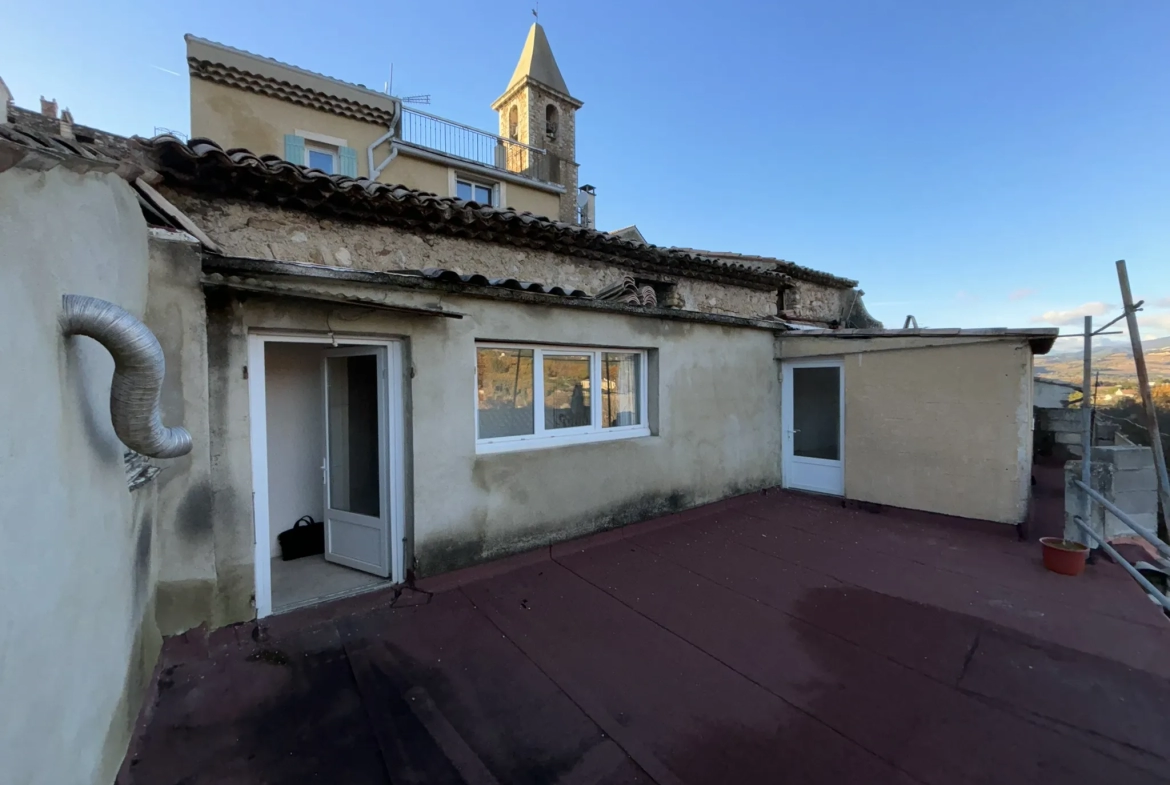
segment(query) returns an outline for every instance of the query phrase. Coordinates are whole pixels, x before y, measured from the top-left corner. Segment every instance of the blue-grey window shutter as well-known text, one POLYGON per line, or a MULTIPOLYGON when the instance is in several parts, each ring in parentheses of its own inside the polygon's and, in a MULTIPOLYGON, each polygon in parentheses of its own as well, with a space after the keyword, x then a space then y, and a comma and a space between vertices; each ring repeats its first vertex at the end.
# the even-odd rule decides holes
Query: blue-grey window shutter
POLYGON ((305 157, 304 138, 293 134, 287 134, 284 136, 285 146, 285 159, 290 162, 299 165, 305 165, 305 157))
POLYGON ((340 169, 340 174, 345 176, 357 178, 357 154, 355 148, 345 147, 340 147, 339 153, 340 169))

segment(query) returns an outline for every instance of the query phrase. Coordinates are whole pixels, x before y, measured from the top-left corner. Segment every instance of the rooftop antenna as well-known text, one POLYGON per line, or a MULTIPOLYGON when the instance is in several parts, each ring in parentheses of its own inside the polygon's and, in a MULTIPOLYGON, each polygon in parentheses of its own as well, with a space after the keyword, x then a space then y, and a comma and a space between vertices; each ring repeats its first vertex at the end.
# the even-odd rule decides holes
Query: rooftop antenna
MULTIPOLYGON (((415 94, 417 95, 404 96, 398 97, 401 102, 405 103, 430 105, 431 101, 431 94, 415 94)), ((388 81, 384 83, 384 92, 388 95, 393 95, 393 63, 390 63, 389 76, 388 81)))

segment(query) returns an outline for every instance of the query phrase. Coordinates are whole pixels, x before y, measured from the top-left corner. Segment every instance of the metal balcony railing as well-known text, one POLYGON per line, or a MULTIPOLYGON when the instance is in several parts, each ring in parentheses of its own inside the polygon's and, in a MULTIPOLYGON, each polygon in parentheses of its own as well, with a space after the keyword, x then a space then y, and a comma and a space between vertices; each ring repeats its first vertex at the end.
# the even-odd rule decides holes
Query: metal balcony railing
POLYGON ((531 146, 420 111, 404 107, 399 137, 403 142, 487 167, 543 182, 554 182, 549 156, 545 150, 531 146))

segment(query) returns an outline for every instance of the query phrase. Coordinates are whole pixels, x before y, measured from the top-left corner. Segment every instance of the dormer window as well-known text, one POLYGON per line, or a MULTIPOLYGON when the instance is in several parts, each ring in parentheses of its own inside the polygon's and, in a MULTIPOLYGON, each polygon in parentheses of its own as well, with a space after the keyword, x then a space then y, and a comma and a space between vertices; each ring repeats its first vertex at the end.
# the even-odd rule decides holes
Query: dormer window
POLYGON ((557 136, 558 126, 558 111, 556 106, 550 103, 546 107, 546 135, 548 139, 555 140, 557 136))

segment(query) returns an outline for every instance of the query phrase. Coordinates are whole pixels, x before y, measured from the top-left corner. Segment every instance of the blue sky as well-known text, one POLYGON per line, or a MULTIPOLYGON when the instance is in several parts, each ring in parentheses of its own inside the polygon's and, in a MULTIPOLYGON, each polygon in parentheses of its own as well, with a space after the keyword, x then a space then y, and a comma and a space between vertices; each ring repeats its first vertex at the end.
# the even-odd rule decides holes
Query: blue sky
MULTIPOLYGON (((577 133, 581 180, 597 186, 600 229, 636 223, 652 243, 771 255, 860 280, 874 315, 895 327, 911 312, 923 326, 1022 326, 1076 322, 1085 309, 1112 317, 1119 301, 1113 261, 1126 257, 1137 297, 1163 304, 1140 315, 1144 335, 1170 336, 1170 5, 1162 0, 937 2, 933 0, 657 3, 543 0, 539 13, 571 92, 583 101, 577 133)), ((107 1, 99 15, 89 5, 62 0, 48 13, 36 4, 18 3, 7 11, 0 72, 20 105, 35 108, 42 93, 71 108, 78 122, 128 134, 190 127, 183 35, 188 32, 380 90, 393 62, 396 94, 431 93, 436 114, 488 129, 497 125, 489 106, 508 82, 532 17, 533 0, 421 2, 202 2, 197 5, 107 1)))

